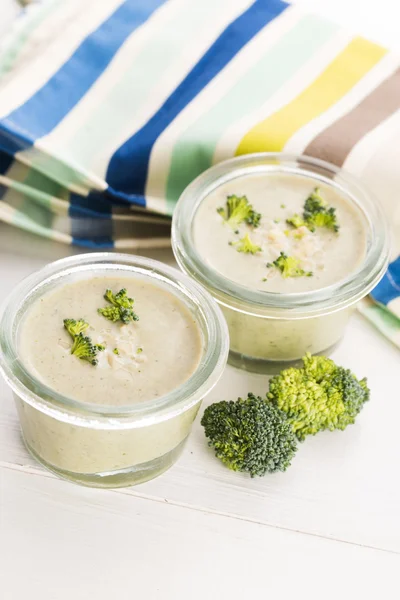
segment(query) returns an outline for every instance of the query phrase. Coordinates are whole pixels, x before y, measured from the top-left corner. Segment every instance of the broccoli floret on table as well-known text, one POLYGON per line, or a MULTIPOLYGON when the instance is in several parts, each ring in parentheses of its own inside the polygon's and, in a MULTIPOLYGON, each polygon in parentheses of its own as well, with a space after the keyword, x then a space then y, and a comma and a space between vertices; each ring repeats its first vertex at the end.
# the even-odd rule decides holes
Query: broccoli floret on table
POLYGON ((205 434, 209 441, 209 445, 215 449, 215 454, 230 470, 248 472, 252 477, 285 470, 289 467, 297 447, 295 434, 285 414, 271 403, 250 393, 247 398, 229 402, 224 401, 213 404, 206 408, 201 423, 205 429, 205 434))
POLYGON ((350 424, 354 423, 365 402, 369 400, 370 394, 365 378, 359 381, 351 371, 336 365, 333 360, 322 356, 312 356, 308 353, 303 359, 303 368, 287 368, 271 379, 267 398, 279 408, 285 412, 299 440, 303 440, 308 435, 314 435, 320 431, 327 430, 344 429, 350 424))

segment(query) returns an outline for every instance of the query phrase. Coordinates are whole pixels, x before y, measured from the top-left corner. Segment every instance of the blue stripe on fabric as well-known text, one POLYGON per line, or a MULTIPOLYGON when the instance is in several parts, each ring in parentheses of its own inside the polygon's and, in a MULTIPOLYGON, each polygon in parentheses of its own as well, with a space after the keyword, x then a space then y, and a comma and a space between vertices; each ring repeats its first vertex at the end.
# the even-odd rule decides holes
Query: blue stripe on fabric
POLYGON ((3 175, 7 172, 13 161, 13 156, 4 152, 0 151, 0 174, 3 175))
POLYGON ((375 300, 386 305, 391 301, 399 297, 400 297, 400 256, 395 261, 391 263, 385 275, 379 284, 373 289, 372 295, 375 300))
MULTIPOLYGON (((0 151, 0 173, 1 175, 5 175, 12 164, 14 158, 10 155, 0 151)), ((2 199, 9 189, 8 186, 2 185, 0 185, 0 200, 2 199)))
POLYGON ((256 0, 250 7, 229 25, 217 39, 185 78, 148 122, 119 148, 111 158, 107 172, 106 180, 110 187, 118 193, 134 194, 144 196, 150 156, 153 147, 157 139, 176 117, 258 32, 270 22, 282 13, 288 5, 280 0, 256 0))
POLYGON ((92 192, 86 197, 73 193, 70 194, 70 201, 69 214, 71 218, 71 234, 73 238, 73 244, 91 248, 102 247, 113 247, 113 226, 111 204, 104 194, 97 192, 92 192))
POLYGON ((166 0, 148 0, 141 2, 137 0, 126 0, 119 8, 92 33, 88 35, 74 53, 40 90, 21 106, 0 120, 0 148, 12 154, 27 148, 34 144, 35 140, 50 133, 81 99, 104 71, 122 45, 134 30, 141 26, 166 0))
POLYGON ((70 193, 69 200, 70 204, 69 211, 70 218, 92 217, 97 218, 109 219, 112 213, 112 209, 110 201, 104 194, 97 192, 92 192, 85 197, 75 193, 70 193))
POLYGON ((95 240, 84 238, 73 238, 72 245, 76 246, 83 247, 90 249, 97 249, 101 248, 106 249, 110 249, 114 247, 114 243, 112 239, 107 237, 103 238, 99 238, 95 240))

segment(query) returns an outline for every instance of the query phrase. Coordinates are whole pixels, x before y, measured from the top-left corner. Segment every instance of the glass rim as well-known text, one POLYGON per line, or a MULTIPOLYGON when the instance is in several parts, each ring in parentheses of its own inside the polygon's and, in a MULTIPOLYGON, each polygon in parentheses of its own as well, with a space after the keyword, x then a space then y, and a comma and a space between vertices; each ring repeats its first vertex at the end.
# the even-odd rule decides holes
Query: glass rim
POLYGON ((155 260, 128 254, 104 252, 82 254, 55 261, 30 275, 20 282, 5 301, 0 312, 0 371, 13 391, 26 402, 44 413, 57 419, 88 427, 103 428, 139 427, 169 419, 189 409, 202 399, 218 381, 226 364, 229 347, 229 336, 227 326, 220 309, 212 297, 203 287, 175 268, 155 260), (197 323, 204 336, 206 330, 206 341, 202 356, 193 374, 179 386, 162 396, 140 403, 125 406, 95 405, 72 399, 50 388, 26 369, 19 357, 15 329, 21 319, 19 312, 28 306, 34 292, 52 282, 73 273, 89 272, 97 267, 103 270, 122 271, 141 274, 157 281, 162 281, 166 289, 182 300, 186 306, 200 310, 201 320, 197 317, 197 323))
POLYGON ((342 169, 322 160, 303 155, 284 153, 266 152, 242 155, 222 162, 206 170, 187 186, 181 195, 174 212, 172 223, 172 248, 179 266, 195 280, 206 288, 221 305, 243 312, 245 304, 245 313, 263 316, 268 311, 268 317, 292 319, 310 317, 337 311, 354 303, 369 293, 382 277, 387 267, 389 256, 389 231, 383 210, 378 200, 356 178, 342 169), (323 288, 304 292, 280 293, 249 289, 227 278, 205 263, 195 247, 192 234, 192 224, 199 205, 210 192, 220 185, 237 177, 266 171, 271 172, 285 172, 312 178, 341 191, 356 204, 366 218, 372 240, 363 261, 358 268, 346 278, 323 288))

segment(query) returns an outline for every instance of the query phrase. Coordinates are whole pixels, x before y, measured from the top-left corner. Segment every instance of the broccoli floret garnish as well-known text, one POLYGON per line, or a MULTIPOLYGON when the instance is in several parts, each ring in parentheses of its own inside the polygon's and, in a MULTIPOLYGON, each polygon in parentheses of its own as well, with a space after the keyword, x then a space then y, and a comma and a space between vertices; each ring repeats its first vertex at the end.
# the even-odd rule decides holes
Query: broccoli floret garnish
POLYGON ((314 274, 311 272, 307 272, 300 268, 300 261, 294 257, 288 256, 283 252, 281 252, 279 257, 272 263, 267 263, 267 267, 272 268, 270 267, 274 266, 280 270, 283 277, 285 278, 292 277, 311 276, 314 274))
POLYGON ((231 402, 224 401, 213 404, 206 408, 201 423, 205 430, 205 434, 209 441, 209 445, 215 449, 215 454, 230 470, 247 472, 252 476, 260 476, 278 471, 284 471, 288 468, 297 448, 296 437, 292 428, 285 414, 275 406, 264 399, 249 393, 246 399, 239 398, 236 402, 231 402))
POLYGON ((93 344, 89 336, 85 336, 80 332, 75 338, 73 344, 71 348, 71 353, 81 359, 87 361, 95 367, 98 363, 96 356, 100 349, 97 345, 93 344))
POLYGON ((286 220, 287 223, 295 228, 299 228, 303 226, 308 226, 306 222, 300 215, 296 214, 293 215, 293 216, 287 219, 286 220))
POLYGON ((261 214, 256 212, 248 201, 246 196, 239 197, 235 195, 231 195, 227 197, 226 206, 217 209, 218 214, 232 227, 234 228, 241 223, 244 222, 254 227, 258 227, 260 223, 261 214))
POLYGON ((99 351, 105 351, 105 346, 101 344, 93 344, 91 338, 83 335, 84 331, 89 327, 88 323, 82 319, 77 320, 73 319, 63 319, 64 326, 70 335, 73 341, 71 349, 71 353, 83 360, 86 360, 95 366, 98 362, 96 356, 99 351))
POLYGON ((103 308, 99 308, 98 312, 108 319, 113 322, 122 321, 125 325, 131 321, 137 321, 140 319, 133 309, 134 299, 127 296, 127 290, 123 287, 116 295, 109 289, 106 290, 104 297, 111 305, 103 308))
POLYGON ((81 333, 82 333, 90 326, 85 320, 81 319, 76 320, 74 319, 64 319, 63 323, 65 328, 68 332, 73 340, 81 333))
POLYGON ((113 351, 113 352, 115 355, 119 355, 119 350, 118 348, 114 348, 113 351))
POLYGON ((303 359, 303 367, 286 369, 271 379, 267 398, 279 408, 285 412, 299 440, 303 440, 308 435, 314 435, 320 431, 327 429, 332 431, 336 429, 343 430, 350 424, 354 423, 365 402, 369 400, 370 394, 366 379, 359 380, 348 370, 336 365, 333 360, 322 356, 312 356, 308 353, 303 359))
POLYGON ((236 246, 236 248, 238 252, 254 254, 255 254, 263 249, 262 248, 253 243, 250 238, 248 234, 245 235, 245 236, 238 241, 232 244, 232 245, 236 246))
POLYGON ((332 207, 327 207, 327 204, 320 194, 319 188, 315 188, 305 202, 302 217, 298 214, 295 214, 286 220, 287 223, 295 228, 306 226, 311 232, 315 232, 316 227, 324 227, 332 230, 337 233, 339 230, 339 226, 336 215, 336 209, 332 207))
POLYGON ((303 216, 308 228, 312 231, 314 231, 316 227, 325 227, 338 233, 339 227, 337 220, 335 208, 332 207, 328 208, 325 200, 321 197, 319 188, 315 188, 314 190, 305 202, 303 216))

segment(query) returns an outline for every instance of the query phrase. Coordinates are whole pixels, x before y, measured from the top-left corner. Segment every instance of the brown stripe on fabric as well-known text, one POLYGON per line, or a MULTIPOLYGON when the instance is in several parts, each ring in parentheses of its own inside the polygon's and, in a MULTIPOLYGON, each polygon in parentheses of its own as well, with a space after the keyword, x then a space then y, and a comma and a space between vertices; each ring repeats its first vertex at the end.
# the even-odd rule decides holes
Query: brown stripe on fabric
POLYGON ((400 67, 356 106, 349 112, 319 134, 305 149, 304 154, 326 160, 341 167, 352 149, 362 138, 400 108, 400 67))

